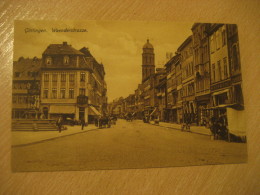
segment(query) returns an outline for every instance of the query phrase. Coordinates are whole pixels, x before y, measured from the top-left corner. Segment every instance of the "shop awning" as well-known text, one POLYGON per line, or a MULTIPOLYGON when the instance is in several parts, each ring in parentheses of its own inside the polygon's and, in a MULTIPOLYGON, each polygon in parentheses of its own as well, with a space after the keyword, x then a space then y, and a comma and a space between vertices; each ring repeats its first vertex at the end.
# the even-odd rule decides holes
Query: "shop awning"
POLYGON ((59 105, 54 105, 50 106, 50 108, 49 113, 56 114, 74 114, 75 112, 75 106, 71 106, 59 105))
POLYGON ((89 113, 87 114, 92 115, 101 116, 101 114, 95 107, 91 106, 89 106, 89 113))

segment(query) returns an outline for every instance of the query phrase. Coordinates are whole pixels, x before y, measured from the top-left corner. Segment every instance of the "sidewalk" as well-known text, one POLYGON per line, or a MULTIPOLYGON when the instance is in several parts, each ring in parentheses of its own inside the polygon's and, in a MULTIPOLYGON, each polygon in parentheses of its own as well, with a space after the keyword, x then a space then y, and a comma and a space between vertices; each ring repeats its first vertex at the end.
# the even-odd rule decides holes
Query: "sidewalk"
POLYGON ((63 137, 76 134, 82 133, 93 130, 97 129, 99 128, 92 124, 91 124, 86 127, 84 127, 84 130, 81 130, 81 126, 66 126, 68 130, 64 130, 60 132, 58 131, 12 131, 12 145, 13 147, 27 145, 35 143, 39 143, 44 141, 56 139, 60 137, 63 137))
MULTIPOLYGON (((204 126, 191 126, 190 129, 192 133, 200 134, 204 135, 208 135, 208 136, 212 135, 210 129, 209 129, 204 126)), ((181 124, 170 123, 164 122, 159 122, 159 126, 173 129, 180 130, 181 130, 181 124)), ((153 122, 150 124, 155 125, 153 122)), ((186 131, 185 129, 184 132, 186 131)))

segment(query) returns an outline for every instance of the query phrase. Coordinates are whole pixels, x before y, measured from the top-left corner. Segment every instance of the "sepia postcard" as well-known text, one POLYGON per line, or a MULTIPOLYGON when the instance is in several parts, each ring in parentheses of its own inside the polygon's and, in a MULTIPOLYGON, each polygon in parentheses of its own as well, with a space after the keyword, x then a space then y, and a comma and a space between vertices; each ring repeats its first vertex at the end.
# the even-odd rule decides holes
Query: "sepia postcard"
POLYGON ((148 168, 224 164, 247 163, 247 156, 245 109, 243 95, 243 66, 240 61, 239 30, 237 24, 209 23, 196 23, 137 21, 14 21, 14 32, 13 80, 12 89, 12 144, 11 163, 13 172, 36 171, 56 171, 148 168))

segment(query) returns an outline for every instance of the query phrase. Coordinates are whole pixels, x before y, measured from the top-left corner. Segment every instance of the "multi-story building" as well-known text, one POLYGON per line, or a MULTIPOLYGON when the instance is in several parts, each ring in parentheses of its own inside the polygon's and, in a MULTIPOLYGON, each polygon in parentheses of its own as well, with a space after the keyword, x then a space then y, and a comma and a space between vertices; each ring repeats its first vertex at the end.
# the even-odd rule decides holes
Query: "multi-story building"
POLYGON ((61 115, 65 118, 69 117, 78 120, 84 118, 86 122, 94 118, 92 116, 101 115, 101 107, 106 99, 105 95, 106 87, 104 80, 104 74, 103 66, 97 63, 93 57, 86 48, 82 48, 81 51, 75 49, 70 45, 68 45, 66 41, 61 44, 52 44, 48 46, 42 55, 41 80, 41 108, 43 113, 46 118, 56 118, 61 115))
POLYGON ((176 98, 177 116, 177 121, 178 123, 182 123, 183 121, 183 112, 182 95, 183 94, 182 87, 182 70, 181 57, 180 53, 177 53, 178 56, 179 54, 179 62, 178 60, 175 64, 176 86, 176 91, 177 95, 175 96, 176 98))
POLYGON ((163 121, 165 120, 165 109, 167 100, 166 99, 166 72, 164 68, 157 68, 156 70, 155 79, 155 83, 154 88, 155 86, 156 97, 155 106, 157 109, 157 113, 156 113, 159 117, 160 120, 163 121))
POLYGON ((39 95, 40 97, 40 74, 41 60, 35 57, 32 59, 20 57, 18 61, 14 61, 13 66, 13 80, 12 103, 13 101, 12 108, 12 119, 27 118, 39 118, 40 116, 39 106, 40 102, 39 95))
POLYGON ((125 113, 125 108, 124 101, 125 101, 123 97, 119 97, 121 98, 118 98, 114 100, 109 104, 108 105, 108 111, 109 115, 115 115, 119 117, 122 117, 125 113))
POLYGON ((178 49, 179 54, 180 52, 181 57, 182 85, 182 98, 183 110, 183 114, 191 114, 192 123, 193 122, 195 122, 195 115, 196 111, 195 102, 195 97, 194 76, 194 70, 193 55, 193 51, 192 36, 189 36, 181 45, 178 49))
POLYGON ((244 108, 244 103, 242 89, 242 75, 241 71, 240 54, 239 47, 238 32, 237 25, 233 24, 229 24, 228 26, 227 24, 227 33, 229 58, 229 62, 231 70, 231 81, 233 98, 232 101, 236 105, 237 109, 243 110, 244 108))
POLYGON ((176 123, 178 122, 177 105, 177 94, 178 96, 177 89, 177 82, 176 71, 176 67, 180 62, 180 55, 176 53, 176 55, 171 58, 165 65, 166 72, 167 76, 167 84, 166 82, 167 88, 167 97, 166 116, 166 121, 170 122, 174 122, 176 123))
POLYGON ((89 74, 89 86, 88 84, 89 90, 88 103, 90 107, 94 107, 96 109, 91 109, 89 113, 89 121, 93 121, 97 113, 92 111, 98 110, 100 113, 104 115, 108 113, 107 108, 107 86, 105 80, 105 74, 104 65, 97 62, 95 58, 93 57, 88 48, 84 47, 78 51, 82 52, 85 56, 85 58, 93 64, 91 74, 89 74))
POLYGON ((196 104, 197 112, 197 123, 200 125, 204 125, 206 120, 207 113, 206 109, 210 107, 210 72, 209 68, 210 66, 209 43, 209 37, 207 34, 208 29, 209 31, 210 24, 206 23, 196 23, 192 26, 193 38, 193 50, 194 56, 195 78, 195 95, 197 106, 196 104))
POLYGON ((231 86, 230 65, 228 52, 227 39, 227 25, 221 24, 211 24, 211 26, 209 30, 210 42, 210 59, 211 65, 210 69, 211 75, 211 94, 212 98, 211 103, 213 107, 222 107, 231 103, 231 86))
POLYGON ((125 98, 126 108, 126 113, 129 113, 133 115, 136 113, 136 109, 135 98, 135 94, 129 94, 131 95, 127 95, 129 96, 125 98))

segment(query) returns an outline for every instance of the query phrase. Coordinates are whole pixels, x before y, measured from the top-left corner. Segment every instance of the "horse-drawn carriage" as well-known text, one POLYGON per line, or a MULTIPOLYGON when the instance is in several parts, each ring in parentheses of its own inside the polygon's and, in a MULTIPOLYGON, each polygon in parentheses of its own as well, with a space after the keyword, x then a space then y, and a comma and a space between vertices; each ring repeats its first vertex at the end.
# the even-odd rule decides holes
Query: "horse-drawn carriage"
POLYGON ((117 118, 112 116, 113 117, 107 116, 103 116, 101 117, 96 119, 95 121, 95 125, 100 128, 109 128, 112 126, 110 125, 114 125, 116 124, 117 118))

